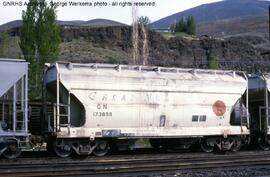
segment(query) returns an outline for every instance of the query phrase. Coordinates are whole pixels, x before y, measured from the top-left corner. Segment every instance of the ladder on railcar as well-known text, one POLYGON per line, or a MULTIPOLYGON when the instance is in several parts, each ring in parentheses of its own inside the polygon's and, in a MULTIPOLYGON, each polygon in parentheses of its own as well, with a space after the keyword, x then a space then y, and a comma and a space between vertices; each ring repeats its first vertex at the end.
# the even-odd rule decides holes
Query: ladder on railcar
POLYGON ((70 133, 70 124, 71 126, 70 119, 70 105, 68 104, 63 104, 59 103, 61 104, 54 104, 54 128, 56 132, 62 131, 61 130, 62 128, 66 128, 68 129, 68 133, 70 133), (57 108, 58 106, 58 110, 57 108))
MULTIPOLYGON (((259 130, 262 131, 268 131, 268 127, 270 122, 270 116, 269 114, 267 115, 266 107, 264 106, 260 106, 259 109, 259 130)), ((270 107, 268 107, 268 112, 270 111, 270 107)))
POLYGON ((25 115, 25 111, 26 113, 25 107, 24 100, 13 100, 7 97, 6 98, 5 100, 3 96, 2 99, 0 102, 0 128, 5 131, 17 133, 27 133, 26 130, 27 117, 25 115))
POLYGON ((238 106, 236 106, 235 111, 239 113, 240 119, 240 123, 241 129, 243 132, 243 128, 241 127, 246 126, 248 129, 249 127, 249 116, 248 111, 242 101, 244 100, 240 100, 238 103, 238 106))
POLYGON ((21 107, 21 105, 17 105, 16 108, 17 106, 17 111, 16 109, 14 114, 15 114, 14 126, 14 130, 20 132, 20 131, 24 131, 25 121, 24 112, 25 112, 21 107))
POLYGON ((240 116, 241 126, 249 126, 249 121, 248 119, 249 117, 247 112, 248 111, 242 108, 240 108, 240 116))

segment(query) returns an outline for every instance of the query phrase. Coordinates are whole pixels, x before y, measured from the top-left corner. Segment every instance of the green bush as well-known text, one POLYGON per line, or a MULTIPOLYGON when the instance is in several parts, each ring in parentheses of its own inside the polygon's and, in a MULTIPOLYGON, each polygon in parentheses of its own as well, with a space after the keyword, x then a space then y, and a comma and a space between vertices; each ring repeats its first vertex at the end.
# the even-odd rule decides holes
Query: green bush
POLYGON ((116 58, 112 57, 109 57, 108 59, 108 63, 113 64, 118 64, 119 62, 116 58))
POLYGON ((211 69, 218 69, 219 67, 219 62, 218 58, 214 56, 210 56, 208 62, 208 68, 211 69))

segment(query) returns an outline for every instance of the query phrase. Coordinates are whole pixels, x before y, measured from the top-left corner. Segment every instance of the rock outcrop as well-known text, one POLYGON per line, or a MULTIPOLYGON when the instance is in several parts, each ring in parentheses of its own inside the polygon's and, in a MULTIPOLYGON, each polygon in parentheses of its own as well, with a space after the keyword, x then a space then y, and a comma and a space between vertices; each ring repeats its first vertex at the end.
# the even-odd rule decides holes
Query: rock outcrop
MULTIPOLYGON (((166 38, 163 34, 149 30, 147 31, 149 52, 148 63, 150 65, 177 67, 194 67, 207 68, 209 56, 215 57, 217 59, 221 69, 228 69, 247 70, 251 71, 258 70, 265 70, 270 71, 270 46, 267 38, 257 35, 242 35, 232 36, 225 38, 214 38, 210 36, 193 37, 187 36, 166 38)), ((76 62, 96 62, 119 63, 126 64, 131 63, 132 53, 133 48, 132 41, 132 28, 129 26, 119 26, 117 27, 76 27, 62 28, 61 33, 62 42, 61 47, 60 60, 76 62)), ((143 48, 143 37, 142 30, 139 30, 139 58, 142 58, 143 48)), ((10 31, 10 35, 18 34, 18 28, 14 31, 10 31)))

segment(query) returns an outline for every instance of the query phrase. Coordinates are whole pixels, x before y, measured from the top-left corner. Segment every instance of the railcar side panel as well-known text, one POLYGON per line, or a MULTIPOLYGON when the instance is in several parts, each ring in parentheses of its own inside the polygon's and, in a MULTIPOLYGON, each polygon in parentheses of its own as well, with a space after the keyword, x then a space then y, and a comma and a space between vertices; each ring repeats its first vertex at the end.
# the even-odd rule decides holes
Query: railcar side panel
MULTIPOLYGON (((216 71, 189 70, 170 68, 171 71, 150 67, 143 70, 129 66, 101 65, 96 69, 94 65, 66 64, 59 63, 51 66, 47 72, 47 85, 58 80, 61 93, 59 94, 61 103, 69 104, 68 94, 76 97, 77 103, 82 105, 86 122, 81 126, 60 127, 61 131, 57 132, 59 137, 117 137, 169 137, 201 136, 208 135, 223 135, 225 136, 233 134, 237 135, 250 133, 246 126, 232 125, 230 119, 233 111, 237 102, 241 101, 247 87, 247 81, 243 75, 234 72, 216 71)), ((74 114, 69 118, 74 121, 81 119, 78 115, 74 114)), ((63 108, 64 112, 68 113, 68 108, 63 108)))

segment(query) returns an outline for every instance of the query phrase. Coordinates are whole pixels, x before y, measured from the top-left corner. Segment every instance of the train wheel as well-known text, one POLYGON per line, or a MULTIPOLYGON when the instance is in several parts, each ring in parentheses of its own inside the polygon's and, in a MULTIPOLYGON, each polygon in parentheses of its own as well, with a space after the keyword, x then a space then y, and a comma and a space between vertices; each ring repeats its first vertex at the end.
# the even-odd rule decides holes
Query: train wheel
POLYGON ((109 152, 110 148, 108 142, 106 141, 97 141, 96 147, 93 151, 93 153, 95 156, 99 156, 100 157, 105 155, 109 152))
POLYGON ((10 144, 5 148, 7 149, 3 152, 3 156, 9 159, 13 159, 18 157, 21 153, 21 150, 18 146, 17 142, 15 142, 10 144))
POLYGON ((237 138, 233 140, 233 145, 232 145, 230 150, 233 152, 235 152, 239 151, 242 145, 242 142, 240 138, 237 138))
POLYGON ((71 146, 67 144, 61 144, 63 143, 58 144, 55 142, 53 146, 54 146, 54 151, 56 155, 62 158, 66 158, 70 156, 71 154, 71 146))
POLYGON ((200 146, 201 144, 201 149, 205 152, 209 153, 214 151, 214 146, 210 144, 209 143, 205 138, 203 141, 202 139, 200 146))
POLYGON ((268 151, 270 149, 270 145, 266 142, 265 142, 264 138, 258 138, 258 142, 259 146, 262 150, 268 151))

